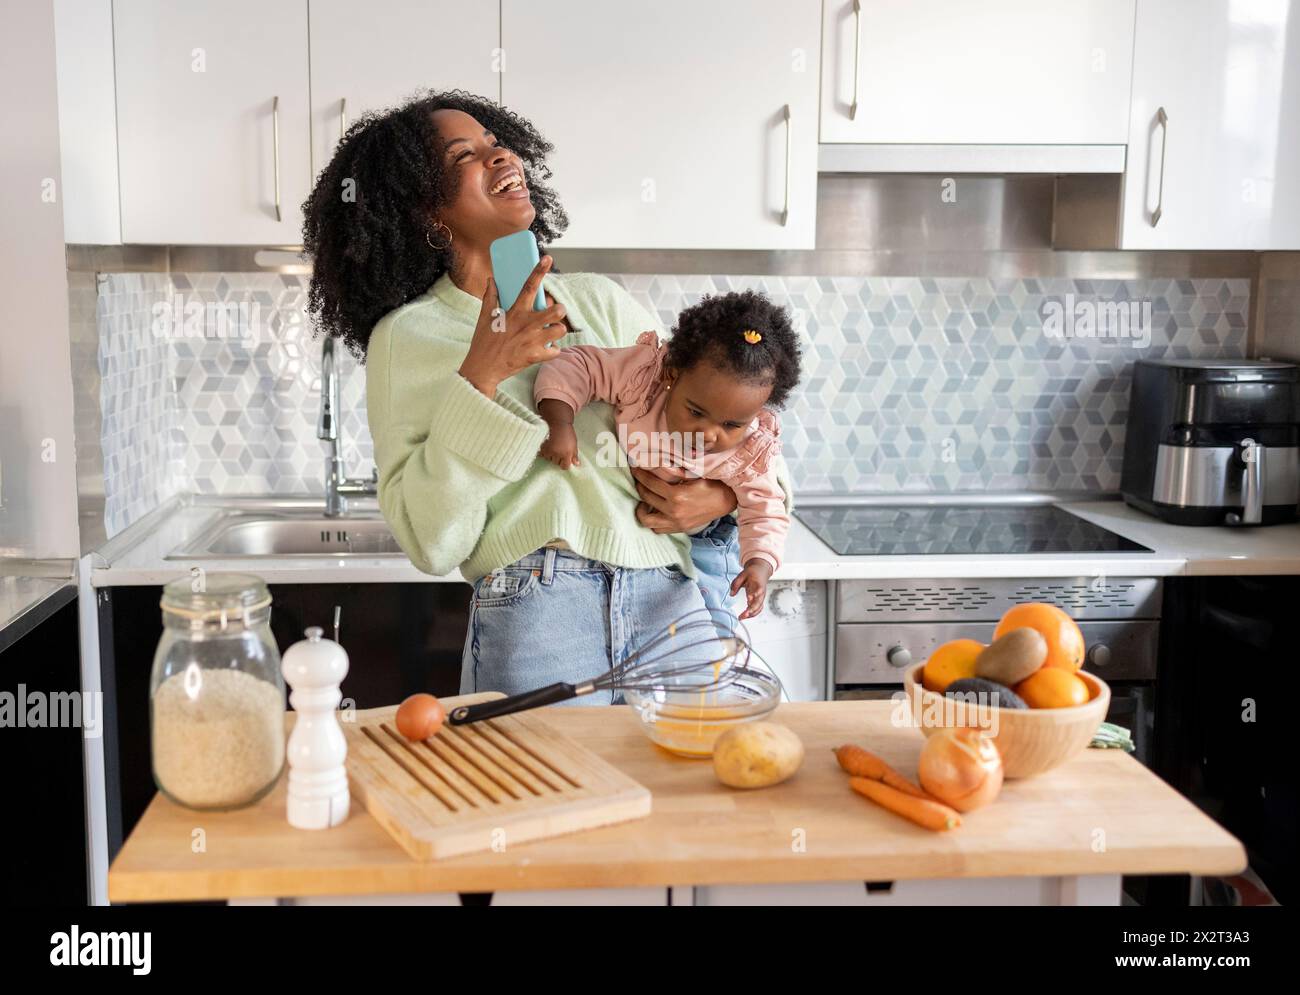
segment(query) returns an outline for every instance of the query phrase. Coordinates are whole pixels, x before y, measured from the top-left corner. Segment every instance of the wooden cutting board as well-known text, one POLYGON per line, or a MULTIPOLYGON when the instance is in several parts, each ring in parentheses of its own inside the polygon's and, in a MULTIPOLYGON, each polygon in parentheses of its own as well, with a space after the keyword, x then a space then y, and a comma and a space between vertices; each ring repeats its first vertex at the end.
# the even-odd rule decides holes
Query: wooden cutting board
MULTIPOLYGON (((347 766, 352 794, 413 858, 424 861, 487 850, 649 816, 651 809, 650 791, 547 723, 540 710, 459 726, 445 724, 439 734, 419 743, 402 738, 395 726, 396 706, 357 712, 356 721, 342 723, 348 746, 347 766)), ((456 706, 503 696, 489 692, 441 699, 448 713, 456 706)))

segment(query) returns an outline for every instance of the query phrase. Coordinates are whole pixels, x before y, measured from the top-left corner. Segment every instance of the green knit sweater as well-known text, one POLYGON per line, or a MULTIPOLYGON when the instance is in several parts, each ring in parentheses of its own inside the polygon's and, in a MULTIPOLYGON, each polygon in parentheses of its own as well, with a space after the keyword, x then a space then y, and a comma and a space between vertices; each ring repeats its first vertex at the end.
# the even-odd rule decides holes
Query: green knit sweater
MULTIPOLYGON (((481 304, 444 275, 422 296, 386 315, 374 328, 367 351, 367 412, 375 447, 380 508, 401 546, 419 570, 440 576, 458 568, 470 582, 559 538, 580 555, 618 566, 641 568, 675 565, 694 578, 687 535, 659 535, 641 525, 634 514, 639 498, 627 467, 597 465, 598 433, 613 430, 610 405, 594 402, 579 412, 574 422, 582 463, 565 471, 536 455, 548 432, 532 403, 536 365, 503 382, 491 401, 457 373, 473 334, 481 304)), ((544 280, 547 291, 564 306, 574 331, 562 338, 562 345, 629 346, 638 334, 659 324, 614 281, 592 274, 550 275, 544 280)))

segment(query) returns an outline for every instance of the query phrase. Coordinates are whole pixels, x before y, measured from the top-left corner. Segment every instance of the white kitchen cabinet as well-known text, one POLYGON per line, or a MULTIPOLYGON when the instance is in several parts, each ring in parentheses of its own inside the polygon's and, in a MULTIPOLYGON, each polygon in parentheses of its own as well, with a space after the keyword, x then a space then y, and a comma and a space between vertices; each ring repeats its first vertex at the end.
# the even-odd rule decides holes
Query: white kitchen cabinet
POLYGON ((301 204, 310 190, 310 162, 307 0, 186 0, 119 0, 113 10, 123 242, 131 243, 292 245, 301 243, 301 204))
POLYGON ((54 0, 58 83, 58 116, 63 188, 62 194, 65 240, 69 243, 107 245, 121 243, 112 20, 112 0, 54 0))
POLYGON ((598 0, 502 0, 503 71, 502 101, 531 120, 553 145, 553 181, 572 223, 561 247, 735 249, 813 248, 816 204, 818 59, 821 4, 813 0, 661 0, 653 4, 612 4, 598 0))
POLYGON ((345 123, 353 121, 363 112, 397 105, 420 88, 465 90, 495 101, 500 99, 499 63, 500 17, 497 3, 447 0, 310 0, 312 176, 328 163, 345 123))
MULTIPOLYGON (((5 304, 5 322, 0 337, 0 558, 70 560, 80 555, 68 289, 62 208, 57 82, 55 14, 49 2, 7 5, 0 40, 0 89, 7 97, 0 106, 0 131, 5 145, 0 160, 0 298, 5 304)), ((0 575, 0 615, 10 616, 21 579, 0 575)))
POLYGON ((826 882, 720 885, 701 886, 693 889, 693 904, 697 906, 758 906, 768 908, 780 906, 834 906, 879 907, 928 905, 939 906, 1068 906, 1090 905, 1115 906, 1121 903, 1121 879, 1117 874, 1092 876, 934 879, 890 882, 826 882))
MULTIPOLYGON (((1112 906, 1121 904, 1121 878, 1116 874, 1067 877, 961 878, 868 882, 856 881, 654 887, 592 888, 512 891, 496 891, 488 902, 493 906, 722 906, 795 907, 824 906, 887 907, 929 905, 936 906, 1112 906)), ((232 906, 460 906, 465 904, 458 892, 432 892, 364 895, 327 895, 233 898, 227 902, 232 906)))
POLYGON ((856 15, 854 0, 826 0, 823 27, 821 106, 822 143, 1121 145, 1126 141, 1135 0, 861 0, 856 15))
POLYGON ((1222 0, 1139 0, 1135 40, 1132 101, 1122 210, 1121 247, 1127 249, 1300 250, 1300 192, 1295 179, 1300 173, 1300 0, 1261 0, 1229 3, 1222 0))

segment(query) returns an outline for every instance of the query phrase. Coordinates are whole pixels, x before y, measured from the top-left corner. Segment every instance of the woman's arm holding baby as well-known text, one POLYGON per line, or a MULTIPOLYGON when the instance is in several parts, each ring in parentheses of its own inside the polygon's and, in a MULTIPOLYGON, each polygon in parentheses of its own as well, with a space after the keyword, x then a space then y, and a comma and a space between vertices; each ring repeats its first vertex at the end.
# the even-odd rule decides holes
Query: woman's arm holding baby
POLYGON ((700 478, 671 483, 640 467, 632 467, 631 471, 641 501, 636 508, 636 515, 641 524, 659 534, 684 533, 696 532, 717 518, 730 513, 737 508, 737 496, 730 486, 718 480, 700 478))
MULTIPOLYGON (((641 524, 657 533, 694 533, 717 518, 730 514, 738 508, 741 499, 731 486, 719 480, 699 478, 672 483, 663 480, 647 470, 633 466, 631 470, 641 501, 635 512, 641 524)), ((788 515, 792 507, 792 491, 785 462, 778 454, 773 461, 771 474, 782 510, 788 515)))

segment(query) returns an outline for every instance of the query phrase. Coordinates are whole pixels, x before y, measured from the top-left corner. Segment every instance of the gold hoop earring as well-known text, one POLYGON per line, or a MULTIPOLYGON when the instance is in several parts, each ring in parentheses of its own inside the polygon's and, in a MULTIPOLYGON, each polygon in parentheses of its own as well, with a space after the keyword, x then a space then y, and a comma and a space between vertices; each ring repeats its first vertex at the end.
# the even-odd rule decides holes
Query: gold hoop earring
POLYGON ((431 232, 426 231, 426 241, 430 248, 436 251, 442 251, 449 248, 454 240, 454 236, 448 227, 443 222, 439 222, 434 225, 435 230, 440 229, 446 233, 447 241, 445 245, 435 245, 431 239, 431 232))

